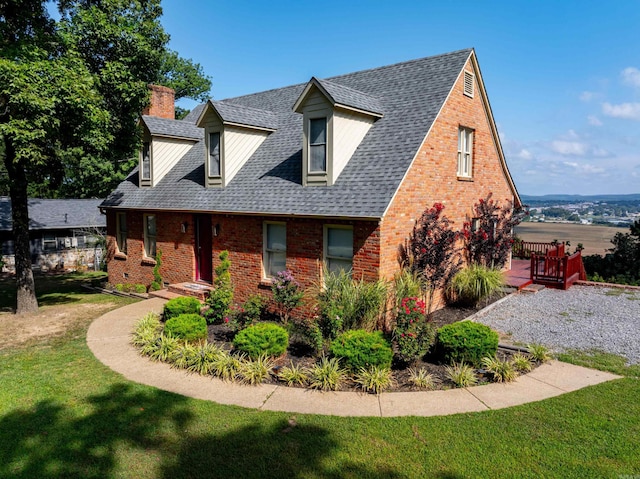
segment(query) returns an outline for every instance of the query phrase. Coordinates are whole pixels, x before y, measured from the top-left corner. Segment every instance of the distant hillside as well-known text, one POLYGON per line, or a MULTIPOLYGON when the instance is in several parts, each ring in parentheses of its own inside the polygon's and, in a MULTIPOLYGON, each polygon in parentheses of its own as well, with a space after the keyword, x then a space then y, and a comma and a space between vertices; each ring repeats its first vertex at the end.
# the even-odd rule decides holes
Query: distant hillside
POLYGON ((612 195, 575 195, 553 194, 551 195, 543 195, 539 196, 527 195, 520 195, 522 200, 525 204, 532 203, 555 201, 560 202, 630 202, 640 202, 640 194, 612 195))

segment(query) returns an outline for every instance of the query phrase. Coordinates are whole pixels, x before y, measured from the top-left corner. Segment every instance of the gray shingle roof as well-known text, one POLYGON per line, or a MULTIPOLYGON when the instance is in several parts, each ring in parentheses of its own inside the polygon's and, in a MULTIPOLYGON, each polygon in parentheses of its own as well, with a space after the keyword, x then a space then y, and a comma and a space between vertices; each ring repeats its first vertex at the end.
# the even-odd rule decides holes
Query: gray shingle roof
MULTIPOLYGON (((28 206, 31 230, 101 227, 106 227, 106 217, 100 213, 98 208, 102 200, 98 199, 28 199, 28 206)), ((7 197, 0 197, 0 231, 12 231, 11 206, 11 200, 7 197)))
POLYGON ((209 105, 214 108, 224 123, 231 123, 275 130, 278 124, 277 115, 270 111, 235 104, 223 101, 218 101, 210 100, 209 105))
POLYGON ((322 80, 313 78, 318 82, 330 96, 334 104, 339 104, 379 115, 383 115, 383 107, 381 101, 377 98, 362 92, 328 80, 322 80))
POLYGON ((145 115, 143 115, 142 120, 152 135, 166 136, 189 139, 199 140, 203 138, 203 130, 197 127, 192 123, 179 120, 175 120, 145 115))
POLYGON ((301 84, 225 100, 218 103, 269 111, 277 118, 278 129, 272 132, 225 188, 204 188, 204 142, 198 142, 154 188, 138 188, 138 170, 133 171, 103 203, 104 207, 143 209, 196 211, 366 218, 381 218, 472 51, 469 49, 329 78, 330 83, 359 92, 379 100, 383 107, 384 116, 375 122, 333 185, 324 187, 302 187, 302 115, 291 111, 306 85, 301 84))

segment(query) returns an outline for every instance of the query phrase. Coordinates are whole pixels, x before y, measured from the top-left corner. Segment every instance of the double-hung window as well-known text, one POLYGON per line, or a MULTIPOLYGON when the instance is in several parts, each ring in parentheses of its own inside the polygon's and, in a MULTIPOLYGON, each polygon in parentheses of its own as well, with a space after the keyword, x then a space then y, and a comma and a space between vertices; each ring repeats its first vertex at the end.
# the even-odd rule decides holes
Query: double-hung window
POLYGON ((337 273, 341 270, 351 272, 353 261, 353 230, 351 227, 329 226, 325 226, 325 264, 328 271, 337 273))
POLYGON ((208 169, 208 175, 211 177, 217 177, 221 175, 220 158, 220 132, 211 132, 208 139, 209 141, 208 169))
POLYGON ((458 147, 457 170, 457 177, 472 178, 473 161, 472 157, 473 147, 473 130, 460 126, 458 134, 458 147))
POLYGON ((309 120, 309 173, 325 173, 327 169, 327 118, 316 118, 309 120))
POLYGON ((120 253, 127 254, 127 220, 126 213, 116 213, 116 242, 117 248, 120 253))
POLYGON ((270 278, 275 277, 278 272, 286 270, 286 225, 277 223, 264 223, 264 253, 263 260, 265 277, 270 278))
POLYGON ((148 214, 144 216, 144 244, 145 256, 151 258, 155 258, 156 254, 156 215, 148 214))
POLYGON ((150 162, 151 164, 151 149, 150 142, 143 142, 142 156, 141 173, 141 178, 144 180, 151 180, 151 170, 150 172, 151 167, 150 162))

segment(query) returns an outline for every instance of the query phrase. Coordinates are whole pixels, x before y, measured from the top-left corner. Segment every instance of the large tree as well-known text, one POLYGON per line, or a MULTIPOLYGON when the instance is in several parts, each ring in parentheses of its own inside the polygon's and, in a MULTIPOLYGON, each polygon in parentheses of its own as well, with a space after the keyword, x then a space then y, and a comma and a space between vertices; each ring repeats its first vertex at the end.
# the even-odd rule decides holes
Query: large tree
POLYGON ((104 196, 132 168, 139 139, 136 121, 149 100, 148 83, 158 83, 181 87, 180 94, 201 98, 208 92, 210 83, 197 64, 181 59, 166 47, 169 38, 160 24, 161 9, 159 0, 58 0, 60 19, 55 22, 49 15, 42 0, 0 0, 0 140, 6 179, 12 203, 17 290, 17 313, 35 311, 37 307, 29 250, 27 199, 30 193, 40 192, 42 196, 73 196, 77 197, 104 196), (175 80, 185 77, 185 71, 198 80, 190 89, 175 80), (176 74, 166 66, 172 60, 176 74))

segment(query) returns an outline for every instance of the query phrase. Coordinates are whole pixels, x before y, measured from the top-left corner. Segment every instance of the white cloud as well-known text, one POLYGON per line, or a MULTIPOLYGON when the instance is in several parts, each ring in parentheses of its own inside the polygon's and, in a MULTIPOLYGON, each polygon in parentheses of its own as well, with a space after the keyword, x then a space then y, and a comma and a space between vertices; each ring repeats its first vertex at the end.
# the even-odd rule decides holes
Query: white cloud
POLYGON ((572 168, 576 170, 577 173, 582 174, 598 174, 603 173, 606 171, 604 168, 596 166, 589 164, 580 164, 576 162, 563 162, 563 164, 572 168))
POLYGON ((640 121, 640 103, 624 103, 616 105, 613 105, 609 103, 602 103, 602 110, 605 115, 612 117, 640 121))
POLYGON ((587 145, 583 143, 575 141, 565 141, 558 140, 551 142, 551 150, 562 155, 584 155, 587 151, 587 145))
POLYGON ((604 158, 613 156, 611 152, 603 148, 598 147, 594 147, 591 152, 592 156, 597 157, 604 158))
POLYGON ((625 69, 621 73, 624 83, 640 88, 640 70, 633 67, 629 67, 625 69))
POLYGON ((516 156, 519 158, 526 160, 529 160, 533 158, 533 157, 532 153, 528 150, 523 148, 518 152, 516 156))
POLYGON ((589 115, 587 118, 588 123, 593 126, 601 126, 603 125, 602 121, 597 118, 597 117, 593 115, 589 115))
POLYGON ((594 97, 596 95, 592 92, 588 91, 584 91, 580 94, 579 99, 583 102, 587 102, 591 101, 594 97))

